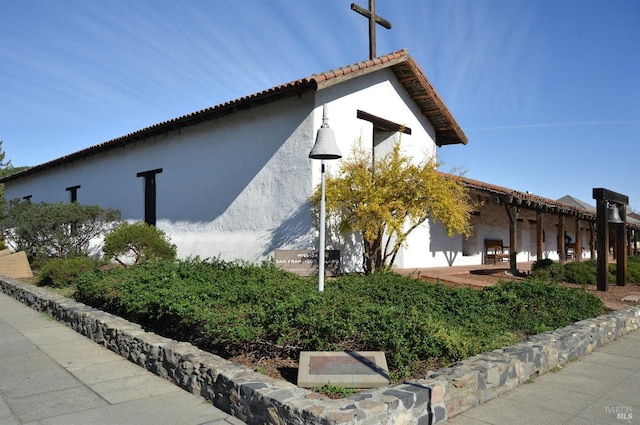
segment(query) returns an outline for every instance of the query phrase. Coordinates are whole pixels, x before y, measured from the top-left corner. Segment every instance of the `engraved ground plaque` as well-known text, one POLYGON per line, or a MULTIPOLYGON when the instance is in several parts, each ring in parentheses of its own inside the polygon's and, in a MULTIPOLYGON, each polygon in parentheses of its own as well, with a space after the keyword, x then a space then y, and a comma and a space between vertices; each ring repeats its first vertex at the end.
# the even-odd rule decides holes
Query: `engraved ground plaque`
POLYGON ((348 388, 374 388, 388 385, 390 380, 385 356, 383 352, 301 352, 300 356, 297 386, 308 388, 329 384, 348 388))

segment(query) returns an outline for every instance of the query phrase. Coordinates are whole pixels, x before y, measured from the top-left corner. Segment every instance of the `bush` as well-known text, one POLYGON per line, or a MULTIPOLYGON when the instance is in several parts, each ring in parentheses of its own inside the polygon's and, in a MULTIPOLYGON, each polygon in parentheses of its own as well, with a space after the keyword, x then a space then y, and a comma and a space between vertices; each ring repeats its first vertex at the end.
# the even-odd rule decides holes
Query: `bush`
POLYGON ((45 261, 50 258, 93 254, 91 243, 93 239, 102 235, 115 221, 119 220, 121 215, 119 210, 103 209, 97 205, 89 206, 81 205, 76 202, 70 203, 45 203, 35 204, 28 201, 11 202, 2 220, 2 224, 7 242, 14 251, 25 251, 31 262, 45 261))
POLYGON ((533 262, 531 270, 531 277, 538 280, 556 283, 565 280, 564 269, 563 265, 550 259, 543 259, 533 262))
POLYGON ((640 284, 640 255, 635 255, 637 256, 632 256, 628 258, 627 271, 627 282, 632 283, 640 284))
POLYGON ((171 243, 164 232, 143 222, 137 222, 132 224, 124 221, 104 237, 103 252, 106 258, 112 259, 125 266, 127 262, 127 257, 133 257, 134 264, 144 261, 175 260, 177 249, 175 245, 171 243))
MULTIPOLYGON (((635 283, 640 284, 640 256, 629 256, 627 262, 626 283, 635 283)), ((609 263, 609 282, 615 283, 617 280, 617 263, 609 263)))
POLYGON ((583 289, 575 289, 539 281, 529 279, 524 282, 503 282, 491 287, 486 288, 483 292, 483 296, 488 304, 498 305, 507 308, 502 313, 509 313, 502 318, 507 322, 509 328, 527 334, 535 334, 565 326, 588 317, 595 317, 604 313, 606 309, 600 299, 583 289))
POLYGON ((583 290, 567 288, 540 282, 503 283, 485 290, 455 289, 439 284, 432 284, 391 273, 375 273, 369 276, 344 276, 328 282, 323 293, 318 293, 315 278, 303 278, 276 268, 271 262, 258 265, 210 260, 189 259, 170 262, 141 263, 133 267, 94 272, 80 276, 77 287, 80 300, 101 308, 105 307, 161 334, 188 341, 223 356, 250 353, 260 356, 296 357, 301 350, 335 350, 386 351, 391 374, 397 379, 415 375, 426 367, 448 364, 469 356, 511 344, 525 335, 569 324, 574 321, 602 314, 605 310, 599 299, 583 290))
POLYGON ((39 276, 38 284, 43 286, 66 287, 75 285, 79 276, 96 269, 103 263, 97 261, 92 258, 84 256, 77 256, 69 258, 59 258, 48 260, 44 265, 39 276))
POLYGON ((594 260, 590 260, 586 261, 575 261, 564 264, 564 277, 566 282, 584 285, 593 285, 597 284, 597 262, 594 260))

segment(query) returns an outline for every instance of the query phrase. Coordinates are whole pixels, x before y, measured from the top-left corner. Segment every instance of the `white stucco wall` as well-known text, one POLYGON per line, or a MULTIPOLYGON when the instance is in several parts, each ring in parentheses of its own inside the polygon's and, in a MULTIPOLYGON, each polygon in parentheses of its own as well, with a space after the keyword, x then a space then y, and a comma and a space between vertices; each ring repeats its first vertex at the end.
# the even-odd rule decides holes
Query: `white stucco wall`
POLYGON ((228 117, 191 126, 75 162, 7 185, 7 199, 32 195, 32 202, 57 202, 70 200, 66 187, 79 185, 78 202, 121 209, 125 220, 140 220, 144 218, 144 179, 135 176, 140 172, 161 168, 163 172, 157 175, 157 226, 168 234, 177 245, 180 257, 195 255, 203 257, 220 256, 226 259, 243 259, 254 261, 264 258, 275 248, 304 245, 310 247, 311 239, 309 233, 311 219, 307 201, 311 186, 311 162, 308 158, 313 132, 313 95, 290 98, 262 107, 236 113, 228 117))
MULTIPOLYGON (((356 117, 358 109, 411 128, 413 134, 401 136, 404 152, 421 161, 435 154, 435 133, 432 126, 422 115, 390 70, 383 70, 319 90, 235 113, 225 117, 172 131, 11 182, 6 185, 6 199, 31 195, 33 202, 68 202, 69 194, 64 188, 80 185, 77 196, 80 203, 120 209, 125 220, 144 220, 144 178, 136 177, 139 172, 162 169, 156 176, 157 194, 157 226, 164 231, 178 247, 178 256, 220 257, 227 260, 259 261, 271 257, 275 249, 314 249, 317 245, 317 231, 313 226, 308 198, 320 180, 320 162, 307 158, 322 120, 322 104, 329 106, 329 125, 333 129, 343 155, 348 155, 354 142, 361 138, 365 146, 372 146, 373 129, 371 123, 356 117)), ((362 250, 357 235, 339 236, 328 234, 328 247, 342 249, 344 271, 356 271, 360 265, 362 250), (330 246, 339 238, 341 246, 330 246)), ((427 224, 414 232, 407 248, 398 258, 400 267, 424 266, 424 250, 429 244, 429 229, 427 224)), ((329 172, 338 170, 339 160, 326 163, 329 172)))
MULTIPOLYGON (((376 116, 410 128, 412 134, 396 134, 376 150, 376 156, 383 156, 396 140, 400 140, 403 153, 414 158, 418 163, 435 156, 435 131, 432 125, 421 113, 404 88, 396 79, 391 70, 385 70, 318 91, 317 102, 318 107, 315 112, 316 128, 320 125, 322 117, 322 104, 326 103, 328 107, 329 124, 334 130, 339 147, 344 157, 348 156, 354 143, 361 141, 364 148, 373 149, 373 126, 371 122, 356 118, 357 111, 361 110, 376 116)), ((415 267, 427 267, 428 257, 425 253, 430 240, 429 225, 426 223, 412 232, 405 247, 399 253, 395 263, 396 267, 404 268, 415 267)), ((354 255, 352 247, 352 259, 343 257, 343 263, 347 264, 361 260, 361 250, 354 255)), ((337 172, 341 160, 327 162, 327 172, 337 172)), ((313 167, 314 184, 320 184, 320 169, 319 164, 313 167)))
MULTIPOLYGON (((429 253, 431 257, 430 266, 474 265, 483 263, 484 239, 491 239, 502 240, 505 246, 509 246, 509 218, 504 206, 488 201, 477 209, 478 214, 472 217, 473 234, 468 238, 464 238, 458 235, 453 238, 447 238, 444 227, 438 224, 432 227, 429 253)), ((535 211, 522 208, 519 213, 517 222, 518 244, 516 248, 517 256, 517 262, 528 262, 537 260, 536 234, 537 228, 535 211)), ((543 258, 559 260, 557 249, 558 222, 560 218, 556 215, 547 213, 542 216, 544 237, 543 244, 543 258)), ((587 222, 581 222, 581 228, 582 258, 589 258, 589 240, 590 236, 587 222)), ((575 243, 575 217, 565 217, 565 229, 575 243)))

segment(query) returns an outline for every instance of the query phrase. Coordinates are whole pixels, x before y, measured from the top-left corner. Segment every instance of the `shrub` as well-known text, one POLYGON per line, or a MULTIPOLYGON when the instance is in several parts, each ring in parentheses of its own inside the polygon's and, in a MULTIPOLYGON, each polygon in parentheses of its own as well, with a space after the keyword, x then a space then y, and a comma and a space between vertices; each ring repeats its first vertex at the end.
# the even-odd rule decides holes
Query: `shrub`
MULTIPOLYGON (((640 283, 640 256, 629 256, 627 262, 626 283, 640 283)), ((617 280, 617 263, 609 263, 609 282, 615 283, 617 280)))
POLYGON ((538 280, 557 283, 565 279, 564 273, 564 269, 563 265, 550 259, 543 259, 533 262, 531 270, 531 277, 538 280))
POLYGON ((589 260, 587 261, 577 261, 569 262, 564 265, 564 277, 566 282, 587 285, 593 285, 597 284, 597 262, 594 260, 589 260))
POLYGON ((603 313, 604 307, 598 298, 580 289, 573 289, 532 281, 505 283, 484 290, 456 289, 439 284, 432 284, 391 273, 377 273, 367 276, 347 275, 328 282, 323 293, 318 293, 315 278, 304 278, 276 268, 271 262, 258 265, 210 260, 189 259, 170 262, 147 262, 131 267, 83 274, 78 280, 77 291, 80 300, 125 316, 156 332, 193 343, 204 349, 226 356, 251 352, 258 356, 296 357, 301 350, 335 350, 385 351, 392 376, 397 379, 415 375, 427 367, 448 364, 469 356, 510 344, 525 335, 550 329, 603 313))
POLYGON ((106 258, 113 259, 122 265, 126 265, 128 255, 132 257, 135 265, 142 261, 173 260, 176 258, 176 246, 170 242, 168 238, 164 232, 143 222, 137 222, 132 224, 124 221, 104 237, 103 252, 106 258))
POLYGON ((635 256, 631 256, 628 258, 627 269, 627 282, 632 283, 640 284, 640 254, 635 256))
POLYGON ((110 228, 115 221, 119 220, 121 215, 119 210, 103 209, 97 205, 89 206, 81 205, 76 202, 70 203, 43 203, 35 204, 28 201, 11 202, 2 221, 2 226, 5 230, 5 236, 8 243, 14 251, 25 251, 31 261, 44 261, 49 258, 93 254, 91 242, 110 228))
POLYGON ((102 263, 97 261, 92 258, 84 256, 77 256, 68 258, 57 258, 48 260, 44 265, 39 276, 38 284, 57 287, 61 287, 74 286, 79 276, 96 269, 102 263))
POLYGON ((534 334, 565 326, 588 317, 595 317, 605 312, 606 308, 600 299, 583 289, 570 288, 531 279, 521 282, 502 282, 492 287, 484 288, 483 295, 485 302, 504 307, 503 314, 508 313, 501 318, 506 321, 510 329, 515 330, 528 334, 534 334))

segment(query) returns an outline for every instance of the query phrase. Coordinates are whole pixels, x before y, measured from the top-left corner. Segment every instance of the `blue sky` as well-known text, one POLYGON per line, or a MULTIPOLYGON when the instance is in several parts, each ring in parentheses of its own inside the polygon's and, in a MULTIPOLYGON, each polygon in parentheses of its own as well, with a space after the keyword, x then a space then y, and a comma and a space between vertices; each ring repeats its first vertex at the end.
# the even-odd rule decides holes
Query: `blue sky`
MULTIPOLYGON (((14 165, 35 165, 167 120, 316 73, 357 62, 368 57, 368 21, 350 9, 351 0, 91 0, 0 0, 0 135, 5 153, 14 165)), ((440 94, 469 139, 467 146, 447 146, 437 150, 444 172, 456 166, 464 168, 468 177, 555 199, 570 194, 592 204, 592 187, 603 187, 629 196, 631 207, 640 210, 640 1, 632 0, 376 0, 377 13, 393 23, 391 31, 378 26, 377 54, 386 54, 406 47, 440 94)), ((368 0, 355 1, 366 8, 368 0)))

